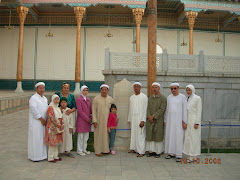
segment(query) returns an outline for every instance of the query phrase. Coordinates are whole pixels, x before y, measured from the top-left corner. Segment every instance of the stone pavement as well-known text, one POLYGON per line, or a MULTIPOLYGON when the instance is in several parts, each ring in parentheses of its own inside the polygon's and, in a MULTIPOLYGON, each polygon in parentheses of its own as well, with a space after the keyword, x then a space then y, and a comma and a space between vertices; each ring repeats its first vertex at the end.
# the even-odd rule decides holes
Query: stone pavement
POLYGON ((48 179, 85 180, 145 180, 158 180, 163 179, 167 180, 174 179, 236 179, 236 180, 240 179, 240 154, 211 154, 211 156, 207 156, 204 154, 199 157, 201 163, 190 164, 176 163, 174 159, 166 160, 163 155, 157 159, 152 157, 148 159, 145 155, 143 158, 137 158, 135 154, 129 154, 123 151, 118 151, 116 155, 105 155, 102 157, 97 157, 93 154, 82 157, 76 155, 76 158, 62 157, 64 161, 53 164, 46 161, 38 162, 32 162, 27 159, 27 145, 28 123, 28 110, 21 111, 0 117, 0 180, 23 179, 29 180, 36 179, 48 179), (211 158, 221 159, 221 164, 215 163, 209 164, 210 157, 211 158), (208 164, 205 164, 205 158, 208 158, 208 164))

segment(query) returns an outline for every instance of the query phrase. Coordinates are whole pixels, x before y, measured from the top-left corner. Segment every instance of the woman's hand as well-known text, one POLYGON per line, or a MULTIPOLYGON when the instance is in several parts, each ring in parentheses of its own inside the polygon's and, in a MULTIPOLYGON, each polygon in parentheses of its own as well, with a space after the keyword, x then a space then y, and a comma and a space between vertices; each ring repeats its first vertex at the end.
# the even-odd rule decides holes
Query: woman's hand
POLYGON ((111 131, 110 128, 107 129, 108 133, 112 132, 111 131))
POLYGON ((73 111, 70 109, 66 111, 66 115, 70 115, 73 111))
POLYGON ((93 124, 95 129, 96 128, 97 128, 98 125, 97 122, 94 122, 93 124))
POLYGON ((72 134, 73 130, 72 128, 69 128, 69 133, 72 134))

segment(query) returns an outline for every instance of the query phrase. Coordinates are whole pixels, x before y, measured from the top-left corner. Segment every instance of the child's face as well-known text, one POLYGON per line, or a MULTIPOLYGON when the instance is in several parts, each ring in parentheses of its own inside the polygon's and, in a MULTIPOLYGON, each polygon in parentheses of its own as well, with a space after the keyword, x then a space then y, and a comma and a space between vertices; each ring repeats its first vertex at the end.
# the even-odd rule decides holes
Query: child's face
POLYGON ((61 100, 60 106, 61 104, 61 108, 66 108, 67 106, 67 102, 63 100, 62 102, 61 100))
POLYGON ((116 108, 111 108, 111 112, 115 114, 117 110, 116 108))

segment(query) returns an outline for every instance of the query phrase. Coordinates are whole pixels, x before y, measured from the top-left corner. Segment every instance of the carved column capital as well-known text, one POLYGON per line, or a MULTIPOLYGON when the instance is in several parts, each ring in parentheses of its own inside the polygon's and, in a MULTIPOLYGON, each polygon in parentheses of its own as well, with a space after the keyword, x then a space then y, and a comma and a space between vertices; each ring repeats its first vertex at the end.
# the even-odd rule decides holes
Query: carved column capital
POLYGON ((189 26, 189 28, 193 28, 194 27, 195 19, 197 18, 198 12, 193 11, 189 11, 185 13, 186 16, 188 20, 189 26))
POLYGON ((79 24, 83 23, 82 22, 83 15, 85 14, 86 8, 84 7, 76 7, 78 6, 74 7, 74 12, 76 16, 77 22, 79 24))
POLYGON ((135 16, 136 24, 139 25, 141 24, 142 17, 144 14, 144 9, 142 8, 134 8, 136 9, 132 9, 133 15, 135 16))
POLYGON ((18 7, 17 8, 17 12, 19 17, 20 23, 20 24, 24 24, 24 22, 26 18, 26 16, 28 12, 29 8, 27 7, 20 6, 18 7))

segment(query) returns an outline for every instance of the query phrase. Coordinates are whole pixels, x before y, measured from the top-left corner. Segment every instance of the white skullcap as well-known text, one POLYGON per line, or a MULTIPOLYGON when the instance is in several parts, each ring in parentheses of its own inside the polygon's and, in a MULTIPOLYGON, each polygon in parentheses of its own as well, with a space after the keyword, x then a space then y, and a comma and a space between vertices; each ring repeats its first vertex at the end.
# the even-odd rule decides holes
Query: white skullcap
POLYGON ((135 82, 134 81, 133 86, 136 85, 142 86, 143 85, 139 82, 135 82))
POLYGON ((170 84, 170 87, 174 86, 178 86, 179 88, 179 83, 173 82, 170 84))
POLYGON ((161 87, 160 84, 160 83, 155 82, 151 84, 153 85, 152 86, 156 85, 160 87, 161 87))
POLYGON ((193 94, 195 93, 195 89, 193 85, 190 84, 185 87, 191 89, 193 94))
POLYGON ((41 85, 44 85, 45 87, 45 83, 43 82, 39 82, 35 85, 35 89, 36 88, 41 85))
POLYGON ((100 89, 104 87, 105 87, 109 89, 109 86, 106 84, 102 84, 100 87, 100 89))
POLYGON ((81 93, 86 87, 87 89, 89 88, 85 85, 84 84, 81 88, 81 93))

